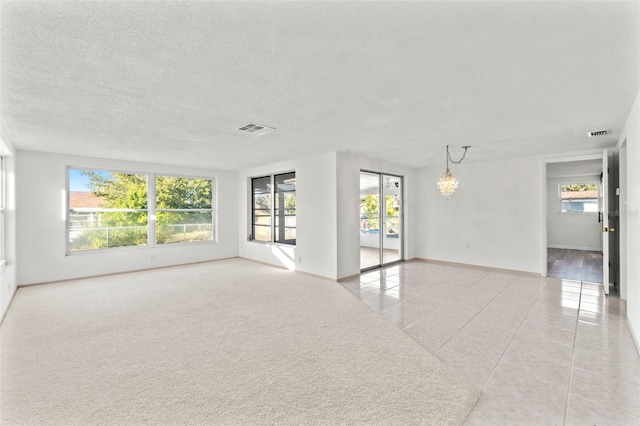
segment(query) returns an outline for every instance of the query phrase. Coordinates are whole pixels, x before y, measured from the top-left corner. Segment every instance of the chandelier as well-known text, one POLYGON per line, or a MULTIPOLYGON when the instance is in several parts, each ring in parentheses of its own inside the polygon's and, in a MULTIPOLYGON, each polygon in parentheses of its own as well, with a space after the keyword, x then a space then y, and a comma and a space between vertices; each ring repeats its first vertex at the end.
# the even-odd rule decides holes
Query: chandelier
POLYGON ((458 180, 454 177, 449 168, 449 162, 456 164, 460 164, 464 159, 466 155, 467 150, 471 146, 463 146, 464 152, 461 159, 457 161, 452 160, 450 156, 449 150, 449 146, 447 144, 446 149, 446 168, 445 172, 442 177, 439 178, 437 185, 439 189, 443 196, 447 198, 454 193, 458 186, 458 180))

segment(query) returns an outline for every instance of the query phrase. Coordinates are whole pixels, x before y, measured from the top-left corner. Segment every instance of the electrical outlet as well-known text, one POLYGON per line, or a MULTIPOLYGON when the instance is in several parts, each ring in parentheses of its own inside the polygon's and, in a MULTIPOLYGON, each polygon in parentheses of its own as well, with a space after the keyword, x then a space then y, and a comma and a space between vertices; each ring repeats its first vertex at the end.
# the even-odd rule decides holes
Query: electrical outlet
POLYGON ((149 257, 149 261, 151 262, 155 262, 155 255, 150 255, 149 257))
POLYGON ((465 249, 469 249, 470 248, 470 244, 471 243, 467 242, 465 244, 465 249))

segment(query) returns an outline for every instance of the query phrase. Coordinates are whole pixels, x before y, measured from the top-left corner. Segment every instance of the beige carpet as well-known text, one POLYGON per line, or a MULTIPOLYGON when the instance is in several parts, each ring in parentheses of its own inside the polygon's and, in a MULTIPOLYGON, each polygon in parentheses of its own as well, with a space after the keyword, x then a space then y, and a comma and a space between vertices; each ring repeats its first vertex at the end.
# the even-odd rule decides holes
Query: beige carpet
POLYGON ((80 424, 385 424, 462 424, 478 399, 479 390, 334 282, 237 259, 24 288, 20 288, 1 327, 1 417, 3 425, 80 424))

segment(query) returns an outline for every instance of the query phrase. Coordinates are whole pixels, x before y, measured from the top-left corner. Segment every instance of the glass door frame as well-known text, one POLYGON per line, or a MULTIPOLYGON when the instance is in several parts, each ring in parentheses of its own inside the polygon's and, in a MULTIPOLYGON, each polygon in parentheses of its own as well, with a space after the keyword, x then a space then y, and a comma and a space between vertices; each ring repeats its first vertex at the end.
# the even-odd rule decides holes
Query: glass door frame
MULTIPOLYGON (((378 176, 379 204, 378 218, 379 223, 378 264, 362 268, 362 263, 360 271, 364 272, 399 263, 404 261, 404 220, 405 216, 404 211, 404 196, 405 192, 404 181, 404 176, 391 173, 382 172, 365 169, 360 169, 360 173, 374 174, 378 176), (384 177, 390 177, 399 179, 400 185, 399 216, 398 215, 400 228, 399 231, 399 254, 398 259, 388 262, 384 262, 384 240, 386 233, 387 218, 386 209, 386 199, 384 189, 384 177)), ((361 244, 358 248, 361 249, 361 244)))

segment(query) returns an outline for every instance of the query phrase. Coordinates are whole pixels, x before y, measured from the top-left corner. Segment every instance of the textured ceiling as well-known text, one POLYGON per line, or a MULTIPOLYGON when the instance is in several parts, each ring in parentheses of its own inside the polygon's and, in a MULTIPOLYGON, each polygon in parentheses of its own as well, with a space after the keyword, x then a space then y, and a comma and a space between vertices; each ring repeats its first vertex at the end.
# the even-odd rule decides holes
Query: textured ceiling
POLYGON ((222 169, 239 169, 276 161, 344 150, 417 168, 444 162, 444 145, 453 145, 452 157, 458 157, 461 145, 472 145, 467 161, 581 151, 614 145, 639 88, 639 2, 453 2, 148 2, 1 2, 1 94, 2 124, 17 149, 34 150, 222 169), (276 131, 260 136, 240 132, 236 128, 250 122, 276 127, 276 131), (588 130, 611 129, 610 136, 586 138, 588 130))

